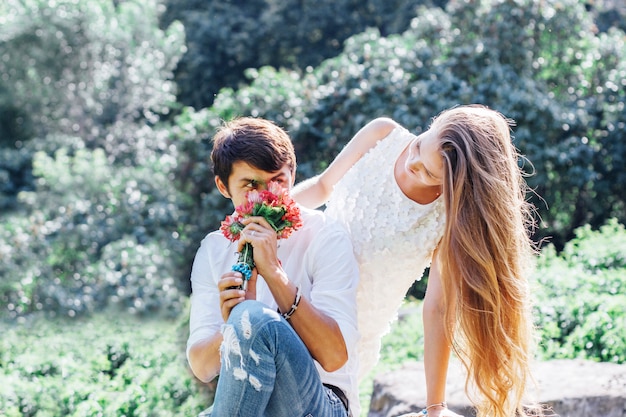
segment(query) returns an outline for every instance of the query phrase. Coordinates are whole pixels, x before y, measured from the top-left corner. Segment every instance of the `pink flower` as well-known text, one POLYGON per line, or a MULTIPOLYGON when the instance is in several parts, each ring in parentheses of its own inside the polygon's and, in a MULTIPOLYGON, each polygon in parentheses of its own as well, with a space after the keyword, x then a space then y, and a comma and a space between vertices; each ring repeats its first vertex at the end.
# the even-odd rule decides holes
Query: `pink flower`
POLYGON ((241 222, 242 217, 237 214, 227 216, 225 220, 221 222, 221 226, 220 229, 226 238, 234 242, 240 238, 240 233, 244 226, 241 222))
POLYGON ((262 203, 264 199, 259 191, 255 190, 250 190, 246 195, 247 201, 249 204, 262 203))

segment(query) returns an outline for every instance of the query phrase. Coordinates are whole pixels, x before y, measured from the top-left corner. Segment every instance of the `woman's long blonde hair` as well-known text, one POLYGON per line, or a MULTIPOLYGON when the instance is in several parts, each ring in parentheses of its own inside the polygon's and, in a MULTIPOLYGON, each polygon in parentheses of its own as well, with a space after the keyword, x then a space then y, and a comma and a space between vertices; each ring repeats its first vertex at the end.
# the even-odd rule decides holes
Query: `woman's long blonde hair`
POLYGON ((520 156, 512 143, 510 134, 512 122, 499 113, 482 106, 462 106, 445 111, 434 120, 431 128, 437 130, 444 161, 444 176, 443 189, 446 211, 446 229, 439 249, 441 270, 447 305, 455 305, 454 313, 448 310, 446 322, 451 324, 448 332, 454 351, 468 371, 466 391, 472 383, 480 397, 476 403, 478 416, 511 417, 517 415, 527 415, 522 402, 528 383, 531 379, 529 367, 532 359, 534 342, 528 283, 526 275, 534 250, 529 234, 529 227, 532 223, 532 208, 525 198, 527 188, 519 163, 520 156))

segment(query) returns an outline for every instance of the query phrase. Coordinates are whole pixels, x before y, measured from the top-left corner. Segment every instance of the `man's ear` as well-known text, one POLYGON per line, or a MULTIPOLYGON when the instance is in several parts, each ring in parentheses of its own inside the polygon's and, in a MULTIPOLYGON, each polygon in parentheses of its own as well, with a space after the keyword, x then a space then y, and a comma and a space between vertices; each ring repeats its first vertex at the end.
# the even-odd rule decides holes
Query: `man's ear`
POLYGON ((220 193, 226 198, 231 199, 230 193, 228 192, 228 188, 218 176, 215 176, 215 183, 220 193))

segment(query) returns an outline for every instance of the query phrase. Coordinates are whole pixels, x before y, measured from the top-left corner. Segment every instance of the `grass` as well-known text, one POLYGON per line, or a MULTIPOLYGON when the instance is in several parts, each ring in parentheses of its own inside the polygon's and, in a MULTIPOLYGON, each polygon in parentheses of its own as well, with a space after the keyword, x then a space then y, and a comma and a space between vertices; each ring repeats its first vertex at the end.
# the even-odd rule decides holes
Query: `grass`
POLYGON ((125 313, 108 312, 96 314, 90 318, 68 319, 31 318, 18 324, 2 322, 0 326, 3 335, 0 344, 0 384, 3 388, 0 394, 0 417, 110 416, 153 416, 157 417, 190 416, 198 413, 210 398, 208 390, 196 381, 187 369, 184 354, 184 336, 179 322, 157 318, 141 319, 125 313))
MULTIPOLYGON (((184 351, 187 334, 187 316, 174 321, 159 317, 141 318, 116 311, 107 311, 88 318, 52 319, 36 316, 16 322, 0 322, 0 417, 82 417, 99 416, 152 417, 193 416, 212 402, 211 391, 192 376, 187 367, 184 351)), ((623 225, 611 223, 599 231, 580 229, 576 238, 566 246, 561 255, 549 247, 542 251, 535 277, 537 305, 535 311, 540 339, 540 359, 547 360, 557 358, 584 358, 592 360, 624 363, 626 350, 624 302, 625 268, 623 253, 625 238, 623 225)), ((383 339, 380 362, 360 384, 360 400, 363 415, 367 415, 375 376, 397 368, 404 362, 423 359, 423 334, 421 301, 407 301, 401 310, 399 319, 383 339)))
MULTIPOLYGON (((0 330, 3 335, 0 345, 0 386, 5 387, 0 395, 0 417, 92 416, 193 416, 211 402, 211 392, 189 373, 184 355, 186 332, 186 320, 174 321, 157 317, 143 318, 114 311, 109 311, 78 319, 33 317, 18 323, 0 322, 0 330)), ((380 362, 360 384, 362 415, 367 415, 375 376, 379 373, 395 369, 403 362, 422 358, 422 339, 421 310, 417 302, 407 303, 401 314, 401 318, 392 327, 392 331, 384 337, 380 362)))

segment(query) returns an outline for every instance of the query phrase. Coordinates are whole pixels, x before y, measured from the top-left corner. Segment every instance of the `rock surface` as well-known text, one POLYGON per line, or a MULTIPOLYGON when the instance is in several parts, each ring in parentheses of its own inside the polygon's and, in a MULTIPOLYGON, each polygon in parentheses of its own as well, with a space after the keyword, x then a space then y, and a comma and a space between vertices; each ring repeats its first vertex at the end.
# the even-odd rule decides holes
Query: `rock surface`
MULTIPOLYGON (((554 414, 563 417, 626 417, 626 365, 621 365, 578 360, 554 360, 533 364, 533 374, 537 383, 535 395, 536 400, 551 407, 554 414)), ((404 413, 420 411, 425 405, 426 398, 423 362, 407 363, 398 370, 382 374, 375 378, 373 392, 368 417, 395 417, 404 413)), ((447 401, 449 408, 468 417, 476 416, 464 389, 465 374, 459 363, 452 362, 449 369, 447 385, 447 401)))

